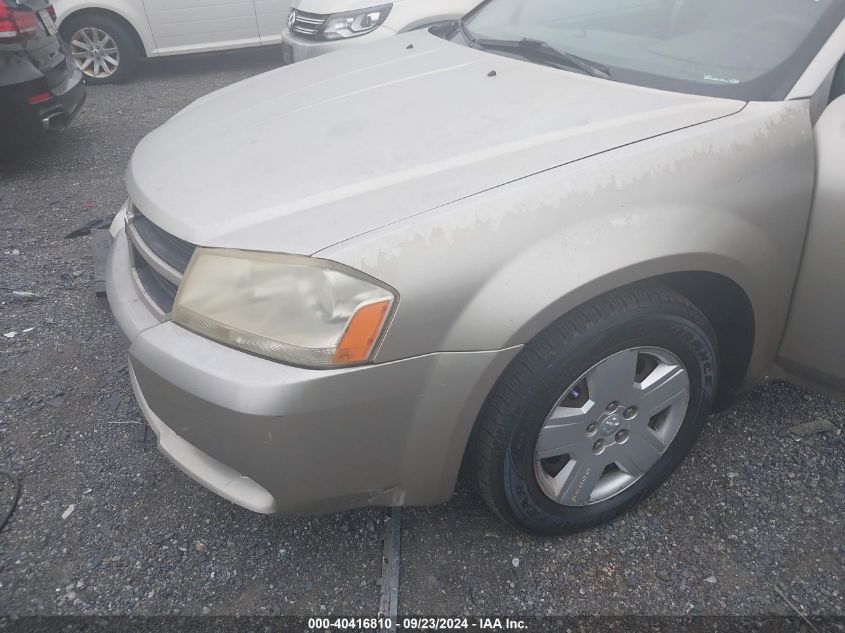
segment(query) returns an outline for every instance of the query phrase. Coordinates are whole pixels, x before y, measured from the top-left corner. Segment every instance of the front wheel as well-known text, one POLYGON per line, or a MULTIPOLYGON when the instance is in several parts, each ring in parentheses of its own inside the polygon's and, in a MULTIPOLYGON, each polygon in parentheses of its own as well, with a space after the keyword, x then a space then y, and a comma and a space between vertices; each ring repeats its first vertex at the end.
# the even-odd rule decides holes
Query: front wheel
POLYGON ((473 439, 472 456, 477 487, 492 510, 508 523, 545 535, 570 533, 608 522, 654 492, 680 464, 699 436, 712 404, 718 377, 718 353, 715 334, 706 317, 686 299, 663 286, 643 286, 609 293, 563 317, 529 343, 502 376, 482 411, 473 439))
POLYGON ((62 34, 68 45, 72 56, 77 66, 83 73, 88 84, 93 85, 123 82, 132 76, 140 59, 140 54, 131 30, 119 21, 108 16, 90 13, 70 17, 62 26, 62 34))

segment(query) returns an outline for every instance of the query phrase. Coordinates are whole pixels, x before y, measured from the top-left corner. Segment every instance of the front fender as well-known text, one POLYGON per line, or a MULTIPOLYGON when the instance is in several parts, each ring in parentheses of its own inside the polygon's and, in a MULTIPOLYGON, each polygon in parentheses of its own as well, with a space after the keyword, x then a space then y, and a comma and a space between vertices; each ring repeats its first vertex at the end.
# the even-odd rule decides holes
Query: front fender
POLYGON ((398 311, 376 359, 384 361, 436 351, 500 349, 524 343, 569 310, 609 290, 658 275, 687 271, 713 272, 731 279, 745 291, 755 312, 756 338, 749 373, 755 379, 768 369, 781 338, 807 226, 814 176, 814 150, 807 102, 753 103, 737 114, 636 143, 514 182, 327 249, 320 255, 360 269, 394 286, 401 294, 398 311))

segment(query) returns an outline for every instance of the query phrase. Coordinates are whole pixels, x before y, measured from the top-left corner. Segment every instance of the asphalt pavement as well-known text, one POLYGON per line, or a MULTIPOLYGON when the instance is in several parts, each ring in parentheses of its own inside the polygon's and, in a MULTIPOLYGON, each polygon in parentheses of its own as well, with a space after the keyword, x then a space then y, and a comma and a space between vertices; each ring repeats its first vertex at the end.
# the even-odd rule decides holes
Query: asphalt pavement
MULTIPOLYGON (((216 497, 171 466, 150 441, 139 442, 136 422, 142 418, 129 387, 124 345, 103 299, 94 295, 90 237, 65 238, 75 229, 110 216, 126 200, 122 176, 133 147, 146 134, 199 96, 278 65, 276 49, 152 62, 128 85, 89 88, 89 100, 73 126, 63 135, 8 143, 0 151, 0 467, 18 472, 24 488, 20 503, 0 536, 0 615, 375 615, 380 604, 385 509, 370 509, 296 520, 259 516, 216 497)), ((712 417, 692 455, 670 482, 634 512, 605 527, 572 537, 540 540, 499 524, 463 479, 449 504, 428 508, 405 508, 402 513, 399 613, 441 615, 769 615, 795 613, 845 617, 845 406, 783 382, 761 386, 729 413, 712 417), (797 440, 789 426, 825 418, 839 429, 797 440)), ((7 508, 12 486, 0 477, 0 519, 7 508)))

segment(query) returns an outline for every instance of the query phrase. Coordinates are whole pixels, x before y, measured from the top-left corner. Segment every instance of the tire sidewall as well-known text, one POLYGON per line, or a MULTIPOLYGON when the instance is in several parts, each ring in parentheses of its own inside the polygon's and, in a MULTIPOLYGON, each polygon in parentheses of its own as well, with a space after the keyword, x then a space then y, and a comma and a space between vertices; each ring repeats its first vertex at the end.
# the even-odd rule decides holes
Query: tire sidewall
POLYGON ((532 526, 535 531, 556 534, 584 529, 607 521, 636 504, 656 489, 680 464, 700 434, 712 403, 717 382, 717 355, 707 331, 708 323, 699 323, 681 311, 660 308, 638 310, 615 316, 584 333, 575 335, 566 349, 554 351, 542 373, 542 378, 513 413, 513 426, 502 471, 504 475, 504 493, 518 523, 532 526), (588 506, 570 507, 555 503, 540 488, 534 472, 534 451, 539 433, 566 386, 573 383, 598 362, 618 352, 637 347, 652 347, 665 349, 673 353, 684 365, 690 382, 689 403, 685 417, 675 437, 666 451, 650 470, 626 490, 605 501, 588 506))

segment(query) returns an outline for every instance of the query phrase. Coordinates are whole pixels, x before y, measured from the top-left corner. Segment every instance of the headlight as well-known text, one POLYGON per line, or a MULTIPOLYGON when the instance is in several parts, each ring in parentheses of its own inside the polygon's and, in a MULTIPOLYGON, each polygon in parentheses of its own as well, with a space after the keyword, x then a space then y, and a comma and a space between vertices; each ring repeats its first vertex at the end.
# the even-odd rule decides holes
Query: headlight
POLYGON ((303 366, 322 368, 357 364, 369 361, 391 313, 396 298, 394 292, 362 274, 337 264, 307 257, 221 249, 197 248, 178 290, 172 314, 173 321, 193 331, 224 343, 267 357, 303 366))
POLYGON ((322 32, 325 39, 333 40, 353 37, 369 33, 385 22, 392 8, 392 3, 367 9, 334 14, 330 15, 325 24, 322 32))

